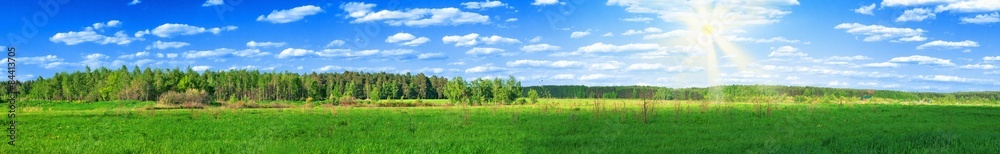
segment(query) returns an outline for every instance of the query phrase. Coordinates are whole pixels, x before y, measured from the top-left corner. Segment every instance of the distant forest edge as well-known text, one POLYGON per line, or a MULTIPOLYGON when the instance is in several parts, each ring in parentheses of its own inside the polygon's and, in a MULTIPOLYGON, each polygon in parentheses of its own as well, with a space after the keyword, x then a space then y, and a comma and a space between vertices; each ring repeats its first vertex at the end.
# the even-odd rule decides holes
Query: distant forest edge
MULTIPOLYGON (((99 68, 80 71, 56 73, 53 77, 22 81, 19 87, 21 99, 89 101, 128 100, 150 101, 158 99, 165 94, 195 90, 215 101, 242 100, 266 101, 273 100, 327 100, 358 99, 380 100, 385 99, 449 99, 454 102, 499 103, 510 103, 529 94, 533 90, 543 98, 615 98, 638 99, 689 100, 762 101, 778 98, 811 99, 815 100, 856 99, 869 95, 876 98, 913 101, 1000 101, 1000 92, 962 92, 950 93, 908 92, 884 90, 846 89, 814 87, 755 85, 733 85, 704 88, 671 88, 647 86, 607 86, 553 85, 522 87, 520 82, 513 77, 465 80, 460 77, 448 78, 421 74, 406 74, 359 72, 315 73, 302 74, 286 72, 264 72, 256 70, 195 71, 191 69, 129 68, 123 66, 118 69, 99 68)), ((6 95, 7 88, 0 89, 6 95)))

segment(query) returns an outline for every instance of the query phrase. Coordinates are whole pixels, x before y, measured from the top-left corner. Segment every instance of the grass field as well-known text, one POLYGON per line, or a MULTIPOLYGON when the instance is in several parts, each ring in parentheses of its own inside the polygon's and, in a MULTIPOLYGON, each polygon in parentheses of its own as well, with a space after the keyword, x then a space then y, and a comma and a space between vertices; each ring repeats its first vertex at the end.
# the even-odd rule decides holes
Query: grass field
MULTIPOLYGON (((19 103, 17 146, 1 145, 0 153, 224 153, 249 152, 274 153, 876 153, 1000 153, 1000 107, 988 105, 833 104, 728 104, 668 101, 648 103, 644 110, 641 100, 544 99, 538 105, 409 107, 403 108, 371 107, 298 106, 289 108, 253 109, 234 109, 219 107, 196 109, 145 110, 154 102, 112 102, 78 103, 37 101, 19 103)), ((442 100, 427 100, 444 104, 442 100)))

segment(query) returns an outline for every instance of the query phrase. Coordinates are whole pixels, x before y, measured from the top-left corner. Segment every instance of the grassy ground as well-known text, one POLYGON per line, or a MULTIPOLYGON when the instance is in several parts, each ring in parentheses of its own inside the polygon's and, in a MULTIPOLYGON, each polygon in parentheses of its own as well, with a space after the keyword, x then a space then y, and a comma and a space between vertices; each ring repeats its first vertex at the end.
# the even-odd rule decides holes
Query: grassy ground
POLYGON ((983 153, 1000 152, 1000 107, 967 105, 833 104, 711 104, 696 102, 658 102, 647 105, 645 117, 639 100, 578 100, 544 100, 539 105, 422 107, 392 108, 315 106, 277 109, 233 109, 213 107, 203 109, 143 110, 153 102, 98 102, 94 103, 30 102, 21 103, 18 114, 18 146, 0 145, 0 153, 222 153, 247 152, 280 153, 693 153, 983 153))

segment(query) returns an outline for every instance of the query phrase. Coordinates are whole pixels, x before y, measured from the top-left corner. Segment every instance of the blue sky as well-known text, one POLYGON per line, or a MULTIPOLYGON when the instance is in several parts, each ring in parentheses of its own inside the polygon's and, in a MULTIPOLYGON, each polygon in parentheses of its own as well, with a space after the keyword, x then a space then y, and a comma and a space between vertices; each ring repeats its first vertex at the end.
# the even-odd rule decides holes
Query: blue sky
POLYGON ((125 0, 111 1, 41 0, 4 2, 0 19, 7 19, 0 27, 0 47, 17 46, 20 79, 49 77, 56 72, 82 70, 85 66, 118 68, 122 65, 161 68, 190 67, 197 70, 259 69, 267 71, 314 72, 373 71, 422 73, 449 77, 460 76, 467 78, 516 76, 527 85, 553 84, 594 85, 646 85, 676 87, 700 87, 723 84, 763 84, 922 91, 1000 91, 1000 52, 997 46, 1000 0, 905 0, 859 1, 735 0, 699 1, 610 0, 458 1, 285 1, 193 0, 183 1, 125 0))

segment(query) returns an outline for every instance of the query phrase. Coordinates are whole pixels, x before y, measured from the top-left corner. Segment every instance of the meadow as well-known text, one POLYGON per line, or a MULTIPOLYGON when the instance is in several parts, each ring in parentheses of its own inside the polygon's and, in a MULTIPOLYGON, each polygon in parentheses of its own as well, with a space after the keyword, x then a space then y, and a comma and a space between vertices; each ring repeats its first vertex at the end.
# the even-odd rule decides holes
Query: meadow
POLYGON ((995 153, 1000 151, 1000 107, 990 104, 931 104, 898 102, 882 103, 721 103, 694 101, 649 101, 625 99, 541 99, 539 104, 494 106, 447 105, 447 100, 421 100, 434 106, 392 107, 315 105, 302 102, 284 102, 284 108, 231 108, 220 105, 199 109, 155 109, 155 102, 119 101, 85 103, 50 101, 21 101, 17 112, 18 133, 16 146, 0 145, 0 153, 349 153, 995 153))

